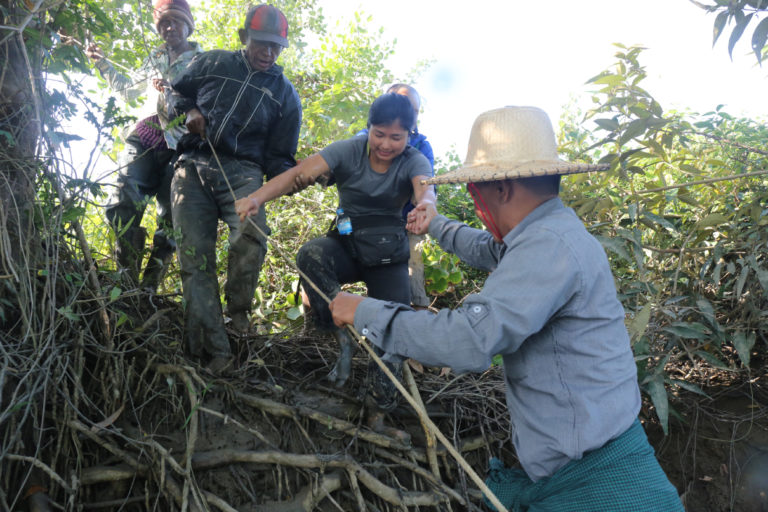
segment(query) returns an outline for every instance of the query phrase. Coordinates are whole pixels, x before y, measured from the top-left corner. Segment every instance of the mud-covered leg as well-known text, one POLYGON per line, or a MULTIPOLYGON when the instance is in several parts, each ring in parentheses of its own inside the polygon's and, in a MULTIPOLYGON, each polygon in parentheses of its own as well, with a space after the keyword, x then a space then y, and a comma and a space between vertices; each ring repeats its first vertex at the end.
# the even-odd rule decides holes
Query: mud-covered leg
POLYGON ((350 333, 345 329, 338 329, 333 332, 334 337, 339 343, 340 349, 339 356, 333 368, 329 373, 327 377, 329 381, 334 383, 337 388, 342 388, 351 375, 352 361, 354 355, 356 343, 350 333))

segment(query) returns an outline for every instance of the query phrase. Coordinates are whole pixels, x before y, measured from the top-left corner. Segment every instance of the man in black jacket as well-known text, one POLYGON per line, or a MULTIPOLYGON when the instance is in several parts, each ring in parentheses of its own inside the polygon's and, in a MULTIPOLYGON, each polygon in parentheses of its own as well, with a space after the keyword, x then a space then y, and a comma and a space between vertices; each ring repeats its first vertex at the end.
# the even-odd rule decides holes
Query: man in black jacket
MULTIPOLYGON (((218 218, 229 226, 228 274, 225 289, 228 316, 235 331, 246 332, 249 326, 248 316, 266 251, 266 238, 249 222, 240 223, 234 207, 235 200, 247 196, 262 186, 264 176, 271 178, 294 166, 301 118, 300 100, 293 86, 275 63, 283 48, 287 47, 288 22, 280 10, 270 5, 262 4, 249 9, 239 36, 245 48, 237 52, 218 50, 204 53, 193 60, 185 71, 174 80, 168 102, 176 115, 186 114, 186 125, 191 133, 179 142, 181 152, 172 184, 172 205, 175 230, 180 233, 178 248, 185 305, 185 340, 192 354, 207 360, 207 366, 214 374, 226 371, 232 364, 233 358, 224 325, 216 271, 216 245, 218 218), (222 173, 209 145, 213 145, 220 160, 226 177, 222 173)), ((263 208, 253 218, 264 233, 269 233, 263 208)))

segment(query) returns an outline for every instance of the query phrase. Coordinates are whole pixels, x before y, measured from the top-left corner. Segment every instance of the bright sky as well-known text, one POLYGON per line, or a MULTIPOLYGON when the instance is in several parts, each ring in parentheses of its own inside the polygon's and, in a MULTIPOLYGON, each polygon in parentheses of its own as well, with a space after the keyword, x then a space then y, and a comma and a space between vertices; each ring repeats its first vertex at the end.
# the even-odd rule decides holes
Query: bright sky
MULTIPOLYGON (((415 85, 423 97, 423 112, 420 117, 420 131, 429 137, 437 155, 444 154, 453 144, 463 160, 472 122, 482 111, 507 105, 532 105, 544 108, 556 125, 562 109, 575 96, 588 107, 590 96, 584 82, 614 63, 615 42, 627 45, 639 44, 647 48, 640 60, 648 75, 644 87, 667 109, 675 108, 706 112, 723 103, 730 114, 768 119, 768 101, 764 98, 768 85, 768 66, 759 68, 749 46, 754 25, 749 27, 735 48, 732 63, 726 50, 730 26, 713 49, 712 38, 714 17, 687 0, 553 0, 534 2, 527 0, 478 0, 460 3, 430 0, 389 0, 361 4, 364 11, 372 15, 374 25, 384 27, 386 35, 398 39, 396 56, 389 65, 402 78, 420 59, 432 58, 436 60, 415 85)), ((321 2, 330 27, 352 11, 351 6, 345 2, 321 2)))

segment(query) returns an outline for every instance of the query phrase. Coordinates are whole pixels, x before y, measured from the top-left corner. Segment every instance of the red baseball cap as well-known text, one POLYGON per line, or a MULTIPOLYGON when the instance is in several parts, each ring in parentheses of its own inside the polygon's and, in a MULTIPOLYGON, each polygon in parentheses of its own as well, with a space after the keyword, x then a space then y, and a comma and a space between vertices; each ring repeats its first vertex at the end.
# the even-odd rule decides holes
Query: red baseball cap
POLYGON ((249 38, 258 41, 265 41, 278 44, 283 47, 288 47, 288 23, 284 14, 277 8, 268 4, 260 4, 249 9, 246 18, 244 27, 246 30, 249 38))

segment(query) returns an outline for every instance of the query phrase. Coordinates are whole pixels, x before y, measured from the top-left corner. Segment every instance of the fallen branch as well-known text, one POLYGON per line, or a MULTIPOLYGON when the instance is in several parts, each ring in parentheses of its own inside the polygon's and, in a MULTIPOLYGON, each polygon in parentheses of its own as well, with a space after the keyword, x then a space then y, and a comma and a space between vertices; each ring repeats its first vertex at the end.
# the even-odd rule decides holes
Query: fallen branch
POLYGON ((341 475, 337 472, 326 474, 321 476, 319 485, 315 485, 314 482, 307 485, 297 493, 297 496, 292 500, 283 502, 277 501, 273 501, 267 502, 261 505, 256 505, 244 510, 248 510, 254 512, 311 512, 322 499, 324 497, 337 490, 341 487, 341 475))
POLYGON ((384 500, 391 504, 403 507, 408 506, 437 506, 447 501, 448 497, 438 492, 427 493, 412 491, 402 491, 388 486, 380 481, 355 461, 347 457, 338 455, 308 455, 294 454, 276 451, 241 451, 225 449, 194 454, 193 464, 196 469, 208 469, 228 464, 239 463, 273 464, 310 469, 322 469, 327 467, 338 468, 354 472, 358 479, 364 486, 384 500))

